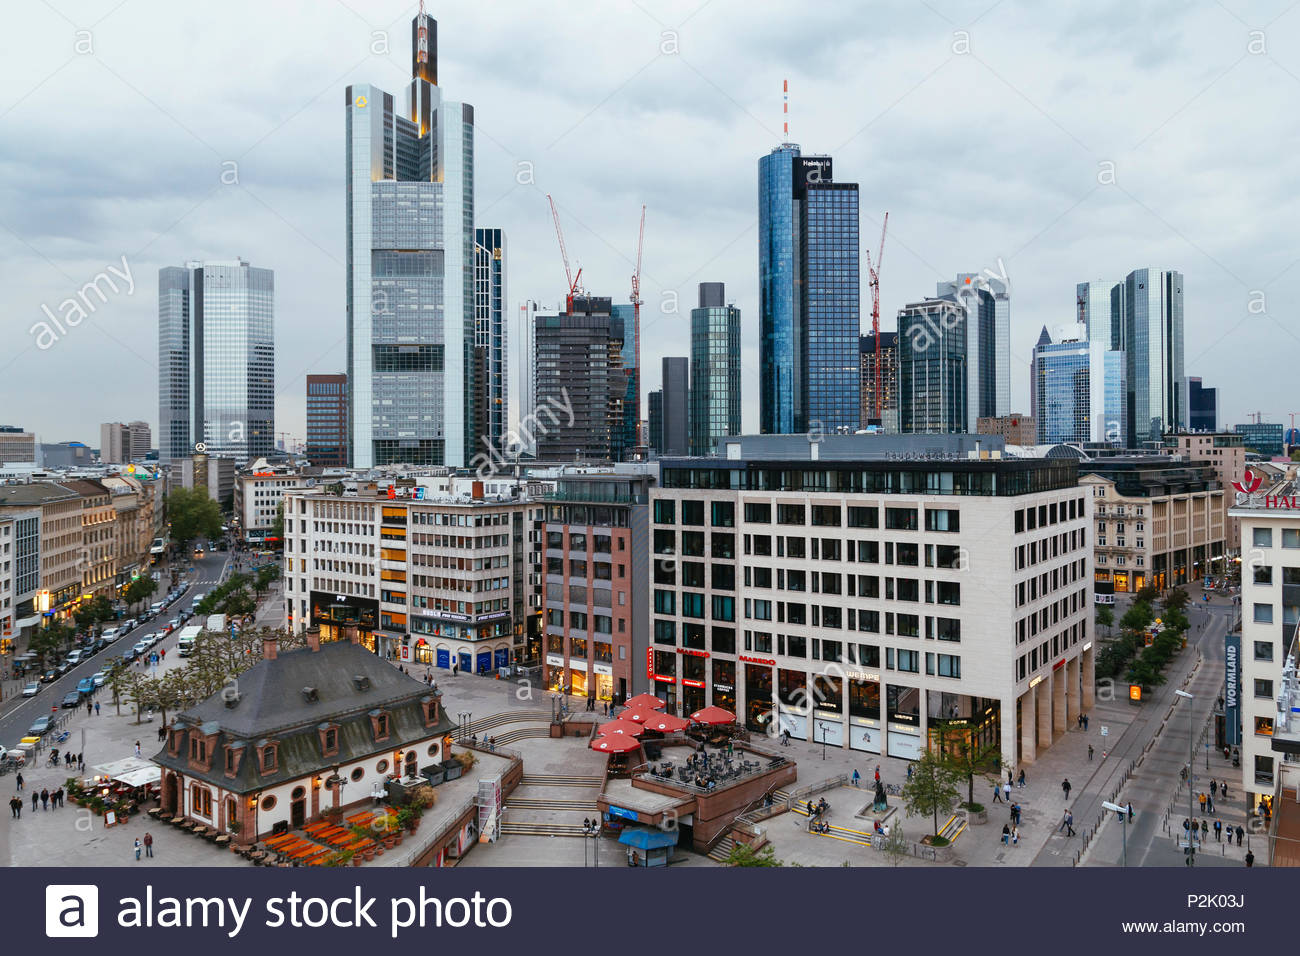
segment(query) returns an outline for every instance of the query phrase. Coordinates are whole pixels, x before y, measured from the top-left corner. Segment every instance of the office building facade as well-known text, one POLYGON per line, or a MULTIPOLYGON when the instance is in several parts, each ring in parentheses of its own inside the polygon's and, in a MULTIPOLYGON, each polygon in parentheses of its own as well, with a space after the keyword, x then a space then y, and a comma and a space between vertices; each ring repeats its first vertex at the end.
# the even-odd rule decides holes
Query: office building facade
POLYGON ((899 367, 899 406, 900 430, 904 433, 952 434, 967 432, 967 362, 965 309, 947 298, 908 304, 898 314, 899 367))
POLYGON ((898 405, 898 333, 881 331, 880 336, 879 360, 881 379, 880 413, 878 418, 875 407, 877 354, 875 333, 870 332, 860 337, 860 428, 866 428, 874 424, 887 433, 899 432, 898 405))
POLYGON ((857 430, 860 415, 858 342, 860 334, 859 271, 859 205, 857 184, 834 182, 830 156, 802 156, 798 146, 786 142, 759 160, 760 424, 763 433, 840 432, 857 430))
POLYGON ((331 374, 308 374, 306 382, 306 455, 312 465, 322 467, 347 467, 348 412, 349 406, 346 373, 331 374))
POLYGON ((1184 381, 1186 393, 1183 404, 1187 411, 1188 418, 1186 427, 1193 432, 1216 432, 1218 425, 1218 389, 1205 387, 1200 377, 1187 376, 1184 381))
POLYGON ((731 709, 750 730, 864 752, 915 759, 930 745, 992 744, 1010 767, 1033 762, 1093 704, 1090 509, 1073 461, 1040 459, 889 460, 870 451, 881 438, 837 435, 818 442, 746 436, 724 440, 724 454, 716 460, 664 460, 659 487, 651 493, 652 599, 649 671, 654 693, 683 714, 709 703, 731 709))
POLYGON ((401 106, 392 94, 368 84, 348 86, 345 117, 347 202, 346 213, 347 313, 350 461, 362 468, 395 463, 466 465, 476 452, 474 350, 476 330, 474 200, 474 111, 471 105, 446 99, 437 83, 436 23, 422 11, 413 20, 412 78, 401 106))
POLYGON ((740 309, 726 302, 725 285, 719 281, 699 284, 699 306, 691 311, 691 331, 689 441, 690 453, 696 455, 713 455, 720 437, 738 434, 741 428, 740 309))
POLYGON ((937 283, 936 298, 955 302, 964 308, 966 328, 967 432, 976 432, 978 418, 1004 416, 1010 413, 1010 299, 1008 287, 1002 280, 986 275, 969 273, 958 275, 955 280, 937 283))
POLYGON ((270 269, 256 268, 243 259, 224 261, 189 261, 184 267, 166 267, 159 271, 159 460, 166 462, 180 460, 198 452, 243 462, 274 452, 275 424, 274 272, 270 269))
POLYGON ((627 437, 624 410, 628 379, 622 368, 625 346, 625 324, 622 317, 614 314, 610 297, 574 296, 573 312, 535 317, 534 352, 535 445, 537 458, 554 461, 585 459, 617 461, 623 457, 627 437))
POLYGON ((1142 447, 1144 443, 1159 442, 1165 432, 1187 428, 1186 410, 1183 406, 1184 352, 1184 316, 1183 277, 1181 273, 1143 268, 1129 273, 1124 282, 1122 339, 1121 347, 1125 354, 1128 401, 1127 429, 1130 447, 1142 447))
POLYGON ((478 438, 478 450, 502 450, 509 425, 509 378, 508 331, 506 317, 506 240, 503 230, 496 228, 476 228, 475 233, 475 324, 473 362, 474 385, 472 391, 475 425, 474 431, 478 438))
POLYGON ((666 455, 684 456, 690 451, 690 425, 689 416, 691 404, 690 373, 690 359, 683 357, 664 357, 662 361, 660 429, 660 453, 666 455))
POLYGON ((1233 431, 1241 436, 1247 449, 1265 457, 1280 456, 1284 454, 1284 432, 1283 425, 1258 422, 1233 425, 1233 431))

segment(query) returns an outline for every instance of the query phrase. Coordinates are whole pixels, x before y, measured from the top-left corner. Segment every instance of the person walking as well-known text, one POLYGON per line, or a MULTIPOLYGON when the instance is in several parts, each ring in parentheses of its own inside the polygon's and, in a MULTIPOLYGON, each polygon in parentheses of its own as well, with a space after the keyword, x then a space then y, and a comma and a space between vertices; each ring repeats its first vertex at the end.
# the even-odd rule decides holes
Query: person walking
POLYGON ((1092 762, 1094 754, 1094 748, 1090 743, 1088 746, 1088 758, 1089 762, 1092 762))
POLYGON ((140 838, 136 837, 133 844, 134 850, 135 860, 138 861, 141 859, 142 846, 142 842, 140 838))
POLYGON ((1216 819, 1213 826, 1216 842, 1222 842, 1222 823, 1220 820, 1216 819))
POLYGON ((1201 812, 1205 812, 1206 808, 1206 802, 1207 798, 1205 792, 1198 793, 1198 798, 1201 812))
POLYGON ((1062 788, 1065 800, 1068 800, 1072 787, 1067 777, 1062 781, 1062 788))
POLYGON ((143 839, 143 843, 146 857, 153 858, 153 838, 150 832, 146 832, 143 839))
POLYGON ((909 783, 913 777, 913 767, 911 763, 909 763, 907 769, 906 778, 909 783))
POLYGON ((1086 713, 1083 716, 1083 727, 1086 733, 1089 726, 1089 717, 1086 713))
POLYGON ((82 753, 78 753, 77 758, 77 765, 79 771, 84 771, 85 767, 84 760, 84 756, 82 753))
POLYGON ((1002 831, 1001 841, 1003 845, 1009 845, 1011 834, 1011 829, 1009 824, 1004 824, 1002 831))
POLYGON ((1228 789, 1228 785, 1226 781, 1225 781, 1220 784, 1220 795, 1223 799, 1227 800, 1229 798, 1228 789))
POLYGON ((1218 788, 1218 784, 1216 780, 1212 778, 1209 785, 1210 793, 1212 797, 1217 794, 1218 788))
POLYGON ((100 716, 100 704, 97 700, 94 705, 94 712, 95 716, 100 716))
POLYGON ((1026 775, 1023 769, 1019 772, 1018 781, 1018 786, 1023 789, 1026 785, 1026 775))
POLYGON ((9 802, 11 809, 12 818, 21 818, 21 814, 23 806, 23 801, 15 795, 11 799, 9 802))
POLYGON ((140 741, 136 740, 134 747, 134 752, 136 757, 138 758, 142 756, 141 745, 140 741))
POLYGON ((1068 831, 1067 836, 1072 838, 1076 835, 1073 826, 1073 817, 1072 812, 1067 809, 1066 814, 1066 823, 1068 831))
POLYGON ((1245 857, 1245 866, 1252 869, 1254 861, 1254 855, 1252 851, 1248 850, 1245 857))
POLYGON ((1070 815, 1068 808, 1063 811, 1063 815, 1057 832, 1060 833, 1069 825, 1070 815))
POLYGON ((1208 832, 1209 828, 1206 820, 1202 818, 1200 825, 1202 840, 1202 844, 1208 840, 1208 832))
POLYGON ((1000 783, 993 783, 993 797, 992 802, 1001 802, 1001 793, 1002 789, 1000 783))
POLYGON ((1236 842, 1238 847, 1242 846, 1242 842, 1244 835, 1244 829, 1239 824, 1236 828, 1236 842))
POLYGON ((90 716, 93 714, 93 702, 88 700, 86 703, 87 711, 87 715, 90 716))
POLYGON ((50 794, 47 788, 43 788, 40 795, 42 811, 48 811, 50 794))
POLYGON ((16 776, 17 791, 22 792, 24 788, 24 778, 21 772, 18 772, 16 776))
POLYGON ((1214 804, 1214 800, 1212 796, 1208 797, 1206 802, 1207 806, 1207 812, 1213 814, 1215 811, 1214 804))
POLYGON ((853 786, 856 788, 860 788, 860 776, 859 771, 855 768, 852 773, 851 781, 853 786))

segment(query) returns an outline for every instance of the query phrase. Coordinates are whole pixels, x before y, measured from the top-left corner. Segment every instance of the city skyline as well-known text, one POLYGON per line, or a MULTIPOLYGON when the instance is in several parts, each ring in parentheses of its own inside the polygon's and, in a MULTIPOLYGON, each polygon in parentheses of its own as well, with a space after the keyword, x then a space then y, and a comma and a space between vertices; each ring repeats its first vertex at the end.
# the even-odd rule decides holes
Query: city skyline
MULTIPOLYGON (((1198 99, 1167 91, 1174 81, 1200 90, 1241 56, 1224 11, 1188 14, 1198 27, 1134 73, 1130 91, 1110 93, 1116 107, 1145 92, 1165 92, 1168 109, 1129 122, 1070 109, 1075 73, 1044 54, 1021 65, 1010 58, 1016 36, 1067 51, 1084 42, 1064 16, 1029 25, 997 10, 970 31, 970 53, 953 49, 965 8, 885 17, 876 36, 825 36, 779 12, 764 12, 748 30, 728 36, 736 9, 680 3, 655 22, 633 8, 599 12, 596 25, 646 58, 598 56, 578 83, 557 70, 541 85, 525 72, 485 68, 526 36, 564 47, 565 30, 522 7, 507 25, 473 12, 432 7, 444 48, 439 79, 493 120, 480 136, 477 205, 511 237, 510 309, 527 296, 549 307, 562 297, 564 283, 542 193, 552 191, 570 227, 569 246, 592 286, 620 301, 635 251, 635 206, 647 201, 643 394, 657 386, 652 369, 686 328, 698 270, 725 282, 742 314, 743 431, 758 431, 757 272, 753 160, 781 142, 780 78, 790 75, 790 140, 836 156, 837 178, 861 184, 861 225, 869 234, 887 208, 893 221, 882 273, 882 314, 888 317, 961 269, 1003 260, 1017 305, 1011 332, 1011 406, 1028 407, 1026 370, 1038 327, 1066 322, 1070 287, 1089 275, 1123 275, 1134 261, 1181 272, 1188 282, 1186 375, 1210 374, 1222 391, 1220 425, 1242 421, 1251 409, 1283 422, 1281 349, 1253 349, 1260 335, 1289 340, 1266 306, 1291 258, 1269 232, 1288 217, 1290 201, 1265 174, 1239 183, 1259 217, 1255 233, 1224 235, 1222 211, 1195 200, 1197 167, 1212 159, 1227 177, 1246 170, 1213 139, 1225 97, 1275 71, 1266 57, 1248 61, 1198 99), (968 86, 1005 135, 976 162, 946 154, 941 168, 921 157, 940 129, 926 114, 947 92, 968 86), (878 53, 898 69, 862 79, 834 67, 819 79, 828 51, 878 53), (652 142, 712 142, 710 124, 721 124, 725 141, 695 152, 691 175, 653 158, 652 142), (616 138, 619 164, 585 154, 592 134, 616 138), (1247 361, 1264 363, 1254 396, 1239 388, 1247 361), (862 94, 856 101, 879 105, 846 122, 842 96, 862 94), (1177 50, 1206 55, 1196 69, 1179 69, 1177 50), (657 103, 665 114, 646 129, 637 120, 657 103), (1015 188, 978 188, 996 173, 1015 188), (662 312, 669 291, 678 294, 678 312, 662 312), (1045 83, 1029 82, 1030 66, 1048 71, 1045 83), (752 48, 765 51, 762 64, 743 57, 752 48)), ((77 388, 107 355, 130 381, 157 376, 150 283, 108 301, 48 349, 38 349, 28 329, 124 254, 138 277, 175 262, 238 253, 276 266, 281 317, 277 339, 277 421, 291 434, 304 435, 304 375, 343 367, 342 123, 336 103, 349 83, 369 81, 395 90, 410 73, 408 26, 414 4, 375 4, 375 25, 342 8, 319 15, 307 44, 290 42, 303 18, 258 10, 263 37, 302 84, 275 83, 260 75, 177 69, 178 50, 133 59, 128 44, 150 17, 148 9, 115 11, 93 30, 94 49, 4 108, 11 141, 41 144, 17 157, 27 189, 0 202, 8 233, 9 334, 27 347, 10 355, 5 399, 29 392, 52 365, 77 388), (74 91, 141 134, 121 152, 79 151, 49 118, 74 91), (183 108, 189 98, 214 104, 199 118, 183 108), (59 215, 85 189, 82 216, 59 215), (162 156, 168 174, 138 177, 162 156), (238 90, 255 88, 264 99, 252 108, 238 90), (186 77, 180 85, 160 79, 161 68, 186 77)), ((20 418, 45 441, 96 439, 74 409, 85 400, 34 408, 20 418)), ((152 420, 152 403, 121 388, 109 396, 101 418, 152 420)), ((203 61, 224 47, 226 27, 206 21, 184 55, 203 61)), ((1107 55, 1123 60, 1142 49, 1140 11, 1107 55)), ((34 31, 73 30, 47 10, 27 13, 34 31)), ((35 58, 53 54, 41 41, 32 48, 29 75, 45 77, 35 58)), ((198 16, 181 10, 172 22, 179 31, 198 16)))

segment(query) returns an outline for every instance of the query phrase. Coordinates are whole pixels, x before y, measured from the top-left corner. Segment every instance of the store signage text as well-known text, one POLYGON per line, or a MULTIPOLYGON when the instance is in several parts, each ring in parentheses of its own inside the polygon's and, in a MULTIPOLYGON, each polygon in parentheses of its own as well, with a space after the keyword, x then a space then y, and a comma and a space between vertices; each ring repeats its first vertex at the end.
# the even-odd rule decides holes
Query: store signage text
POLYGON ((771 666, 775 666, 775 661, 771 659, 765 659, 747 656, 745 655, 739 655, 739 660, 746 662, 771 666))

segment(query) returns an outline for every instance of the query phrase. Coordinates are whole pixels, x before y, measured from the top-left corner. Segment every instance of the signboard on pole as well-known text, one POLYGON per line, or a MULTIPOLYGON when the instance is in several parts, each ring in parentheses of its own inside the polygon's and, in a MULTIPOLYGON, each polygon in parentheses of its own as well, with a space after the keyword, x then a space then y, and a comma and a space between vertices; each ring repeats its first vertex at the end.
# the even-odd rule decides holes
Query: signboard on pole
POLYGON ((1225 639, 1225 691, 1224 695, 1225 741, 1228 746, 1239 746, 1241 742, 1240 711, 1240 664, 1241 638, 1239 634, 1226 634, 1225 639))

